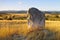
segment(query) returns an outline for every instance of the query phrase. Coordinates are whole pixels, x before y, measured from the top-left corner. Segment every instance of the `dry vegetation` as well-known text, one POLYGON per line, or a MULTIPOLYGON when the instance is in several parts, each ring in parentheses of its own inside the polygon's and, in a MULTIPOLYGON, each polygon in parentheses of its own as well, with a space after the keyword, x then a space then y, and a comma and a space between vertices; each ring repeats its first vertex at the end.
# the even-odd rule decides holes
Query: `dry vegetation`
POLYGON ((53 32, 53 35, 55 35, 55 40, 60 40, 60 14, 56 14, 58 13, 54 14, 47 14, 45 15, 46 19, 45 24, 45 29, 49 30, 49 31, 53 32))
POLYGON ((53 16, 53 15, 50 15, 50 14, 49 15, 46 15, 45 28, 44 30, 40 30, 35 28, 30 28, 30 29, 28 28, 28 21, 26 19, 27 18, 27 15, 26 14, 19 14, 19 15, 18 14, 13 14, 13 15, 12 14, 5 15, 4 17, 3 14, 2 15, 0 15, 1 20, 0 20, 0 40, 59 40, 60 38, 59 37, 60 37, 59 33, 60 34, 60 25, 59 24, 60 24, 59 17, 56 19, 57 16, 56 15, 53 16), (12 18, 12 20, 10 20, 10 18, 12 18), (49 16, 48 18, 47 16, 49 16), (25 16, 26 18, 24 18, 25 16), (21 18, 20 20, 19 18, 21 18), (16 19, 15 16, 16 16, 16 19), (23 16, 21 17, 21 16, 23 16), (51 18, 49 19, 49 18, 51 18), (21 20, 21 19, 23 19, 21 20), (56 21, 56 20, 58 20, 56 21), (9 15, 10 15, 10 16, 9 15), (12 16, 11 15, 12 15, 12 16), (6 16, 7 16, 7 17, 6 16), (9 17, 8 16, 9 16, 9 17), (52 17, 51 16, 52 16, 52 17), (6 17, 6 18, 5 17, 6 17), (14 18, 13 17, 14 17, 14 18), (8 19, 9 19, 9 20, 8 19), (33 31, 32 31, 33 30, 33 31))

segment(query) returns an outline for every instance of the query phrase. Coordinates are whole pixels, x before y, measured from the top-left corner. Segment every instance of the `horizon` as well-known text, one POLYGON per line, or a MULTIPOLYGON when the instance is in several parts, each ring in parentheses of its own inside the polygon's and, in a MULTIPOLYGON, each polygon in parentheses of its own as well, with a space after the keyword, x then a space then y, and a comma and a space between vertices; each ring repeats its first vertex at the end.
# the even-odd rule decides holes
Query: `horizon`
POLYGON ((19 10, 27 10, 32 7, 34 7, 42 11, 60 11, 60 7, 59 3, 60 5, 60 0, 48 0, 50 1, 46 0, 37 0, 39 1, 35 0, 26 0, 28 1, 24 0, 0 0, 0 11, 2 11, 6 10, 4 11, 8 10, 6 11, 10 10, 14 10, 18 11, 19 10))

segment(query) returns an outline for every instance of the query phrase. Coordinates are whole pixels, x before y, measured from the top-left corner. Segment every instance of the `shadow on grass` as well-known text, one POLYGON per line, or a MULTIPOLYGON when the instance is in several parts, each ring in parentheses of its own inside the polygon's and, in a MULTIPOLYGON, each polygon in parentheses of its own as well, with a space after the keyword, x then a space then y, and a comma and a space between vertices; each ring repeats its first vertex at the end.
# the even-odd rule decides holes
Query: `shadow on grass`
POLYGON ((24 36, 23 34, 19 34, 15 33, 9 36, 6 36, 5 38, 1 38, 0 36, 0 40, 58 40, 60 39, 56 37, 57 35, 56 36, 57 33, 47 30, 34 30, 29 32, 24 36))

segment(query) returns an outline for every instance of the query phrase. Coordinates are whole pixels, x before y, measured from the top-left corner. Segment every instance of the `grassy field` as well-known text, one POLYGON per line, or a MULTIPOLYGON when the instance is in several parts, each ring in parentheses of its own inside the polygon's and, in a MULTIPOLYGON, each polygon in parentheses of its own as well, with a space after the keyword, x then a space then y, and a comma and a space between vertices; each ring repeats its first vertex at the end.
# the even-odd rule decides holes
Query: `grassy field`
POLYGON ((48 29, 52 31, 60 31, 60 21, 46 21, 45 25, 46 24, 45 26, 47 30, 48 29))
MULTIPOLYGON (((43 30, 39 30, 34 28, 30 28, 29 30, 28 25, 28 21, 26 20, 0 20, 0 40, 60 40, 60 34, 59 36, 60 32, 60 24, 59 26, 60 22, 60 21, 59 21, 53 20, 55 21, 50 20, 46 20, 45 23, 45 29, 43 30)), ((18 18, 18 17, 17 16, 17 18, 18 18)))

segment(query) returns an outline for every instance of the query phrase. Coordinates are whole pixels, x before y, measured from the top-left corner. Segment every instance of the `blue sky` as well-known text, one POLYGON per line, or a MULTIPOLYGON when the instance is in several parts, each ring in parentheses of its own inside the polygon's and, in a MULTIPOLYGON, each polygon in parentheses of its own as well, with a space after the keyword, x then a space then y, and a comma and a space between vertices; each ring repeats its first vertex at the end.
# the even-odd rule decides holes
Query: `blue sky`
POLYGON ((0 10, 27 10, 32 7, 38 8, 39 10, 46 11, 50 11, 48 10, 53 11, 60 11, 60 0, 0 0, 0 10))

